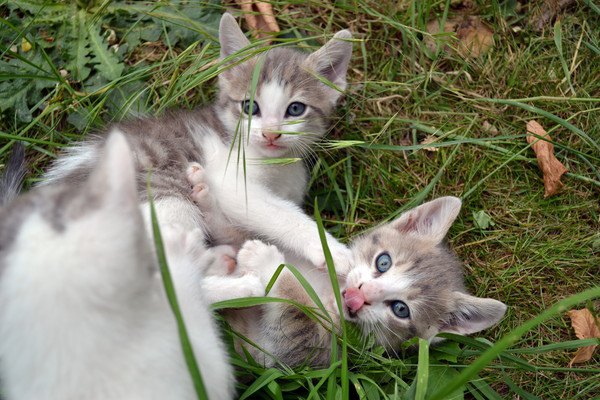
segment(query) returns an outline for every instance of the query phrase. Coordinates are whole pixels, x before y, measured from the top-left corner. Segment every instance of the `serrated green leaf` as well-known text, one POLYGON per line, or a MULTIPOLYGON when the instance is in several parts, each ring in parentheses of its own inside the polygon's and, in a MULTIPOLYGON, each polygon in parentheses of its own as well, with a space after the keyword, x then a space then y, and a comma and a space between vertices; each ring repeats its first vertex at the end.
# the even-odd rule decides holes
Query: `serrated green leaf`
POLYGON ((91 60, 89 56, 90 50, 88 42, 88 33, 85 25, 86 21, 86 12, 80 9, 74 16, 73 21, 71 20, 69 36, 71 40, 67 44, 70 61, 67 65, 67 69, 72 75, 74 79, 81 81, 87 79, 91 71, 91 69, 87 66, 91 60))
POLYGON ((99 74, 110 81, 118 79, 121 75, 124 68, 124 64, 118 60, 116 54, 108 49, 108 45, 100 34, 100 27, 96 25, 88 25, 87 28, 91 52, 94 56, 92 60, 91 60, 99 74))

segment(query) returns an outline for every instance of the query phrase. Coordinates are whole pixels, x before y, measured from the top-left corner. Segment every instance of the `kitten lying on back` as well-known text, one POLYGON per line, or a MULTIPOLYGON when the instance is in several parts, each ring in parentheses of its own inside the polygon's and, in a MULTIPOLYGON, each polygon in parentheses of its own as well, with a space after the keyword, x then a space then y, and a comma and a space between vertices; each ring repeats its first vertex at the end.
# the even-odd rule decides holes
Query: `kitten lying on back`
MULTIPOLYGON (((323 78, 343 90, 346 86, 346 72, 352 50, 349 31, 340 31, 324 46, 311 55, 287 48, 276 47, 252 57, 239 51, 251 45, 231 15, 225 13, 221 20, 219 34, 222 58, 231 65, 219 74, 219 95, 215 104, 190 112, 181 111, 156 118, 142 118, 116 124, 110 130, 123 132, 134 154, 139 194, 146 208, 146 182, 149 171, 160 224, 178 223, 188 229, 199 228, 206 230, 213 243, 241 245, 247 237, 263 237, 316 265, 324 265, 324 258, 315 223, 298 206, 303 200, 307 178, 305 167, 301 162, 273 165, 261 163, 259 159, 285 157, 303 157, 324 134, 340 92, 322 82, 323 78), (222 225, 208 224, 190 198, 189 186, 182 172, 192 160, 203 164, 212 192, 221 199, 220 206, 225 217, 222 225), (255 93, 251 104, 252 76, 258 67, 260 71, 255 93), (246 169, 241 165, 245 156, 246 169)), ((88 176, 104 140, 100 137, 74 147, 56 163, 46 176, 46 182, 79 182, 88 176)), ((349 256, 347 248, 328 235, 332 251, 341 266, 349 256)), ((239 285, 252 286, 253 282, 242 276, 239 285)), ((223 290, 222 295, 231 294, 230 290, 223 290)))
MULTIPOLYGON (((471 334, 490 327, 501 319, 507 307, 500 301, 469 295, 464 287, 461 263, 443 240, 460 210, 461 201, 454 197, 444 197, 428 202, 405 213, 395 220, 378 227, 351 242, 353 260, 347 276, 339 278, 342 289, 344 318, 358 325, 365 335, 373 333, 378 344, 393 352, 405 341, 416 336, 432 340, 439 332, 471 334)), ((328 331, 295 307, 284 303, 269 303, 254 309, 226 311, 226 315, 234 329, 240 332, 266 352, 260 351, 249 345, 245 345, 256 360, 271 365, 277 360, 291 366, 307 363, 316 366, 329 365, 331 336, 328 331)), ((238 254, 238 274, 256 273, 266 285, 279 265, 288 263, 297 267, 315 290, 335 321, 339 321, 338 310, 327 273, 317 269, 291 255, 285 255, 275 247, 256 240, 245 242, 238 254)), ((289 299, 311 307, 315 305, 292 273, 284 268, 269 296, 289 299)), ((213 206, 206 191, 197 204, 206 209, 213 206)))
MULTIPOLYGON (((140 212, 132 157, 126 141, 121 135, 112 135, 107 141, 90 176, 78 186, 59 184, 35 189, 0 209, 0 379, 3 397, 7 400, 40 399, 66 400, 105 399, 197 399, 196 394, 183 357, 176 322, 167 300, 151 243, 140 212)), ((168 261, 190 338, 210 399, 232 399, 234 379, 227 355, 208 307, 199 288, 203 267, 211 263, 213 255, 203 247, 201 231, 186 231, 177 226, 163 224, 162 233, 167 249, 168 261)))

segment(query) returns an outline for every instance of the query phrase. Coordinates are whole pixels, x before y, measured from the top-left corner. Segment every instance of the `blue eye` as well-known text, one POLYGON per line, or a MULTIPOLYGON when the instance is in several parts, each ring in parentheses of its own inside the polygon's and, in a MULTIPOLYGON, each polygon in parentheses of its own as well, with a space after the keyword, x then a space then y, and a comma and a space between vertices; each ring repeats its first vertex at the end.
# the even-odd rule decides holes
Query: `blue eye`
POLYGON ((376 262, 375 262, 377 270, 382 273, 386 272, 392 265, 392 260, 389 254, 385 253, 382 253, 376 258, 376 262))
POLYGON ((408 318, 410 315, 409 307, 403 302, 398 300, 392 302, 391 305, 392 310, 395 315, 400 318, 408 318))
POLYGON ((245 100, 243 101, 242 102, 242 109, 245 114, 250 115, 256 115, 260 112, 258 104, 255 101, 251 103, 249 100, 245 100))
POLYGON ((306 108, 306 105, 300 102, 292 102, 288 107, 286 112, 286 116, 291 116, 296 117, 301 115, 305 112, 306 108))

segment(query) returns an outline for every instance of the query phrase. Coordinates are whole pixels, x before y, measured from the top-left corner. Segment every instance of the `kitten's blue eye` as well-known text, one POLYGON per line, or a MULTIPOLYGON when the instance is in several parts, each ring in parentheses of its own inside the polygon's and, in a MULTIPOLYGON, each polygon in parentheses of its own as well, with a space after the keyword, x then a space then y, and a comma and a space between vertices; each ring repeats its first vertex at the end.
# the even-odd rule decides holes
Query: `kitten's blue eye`
POLYGON ((375 262, 377 270, 382 273, 386 272, 392 265, 392 260, 389 254, 385 253, 382 253, 376 258, 376 262, 375 262))
POLYGON ((403 302, 398 300, 391 303, 391 307, 393 312, 397 317, 402 318, 408 318, 410 315, 409 307, 403 302))
POLYGON ((305 112, 306 108, 306 105, 300 102, 292 102, 288 107, 286 112, 286 116, 291 116, 296 117, 301 115, 305 112))
POLYGON ((243 102, 242 100, 242 108, 243 112, 247 115, 256 115, 260 112, 259 107, 256 101, 252 102, 248 100, 244 100, 243 102))

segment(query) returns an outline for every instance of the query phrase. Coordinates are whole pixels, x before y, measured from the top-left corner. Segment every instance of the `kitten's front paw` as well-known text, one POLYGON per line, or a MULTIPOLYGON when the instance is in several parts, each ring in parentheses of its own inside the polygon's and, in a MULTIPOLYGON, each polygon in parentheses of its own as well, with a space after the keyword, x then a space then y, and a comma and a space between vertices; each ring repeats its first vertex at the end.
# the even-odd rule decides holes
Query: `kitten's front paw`
MULTIPOLYGON (((353 254, 349 248, 333 239, 328 241, 329 247, 335 267, 336 272, 338 275, 345 276, 347 275, 353 263, 353 254)), ((319 246, 312 249, 312 251, 309 251, 308 258, 317 268, 327 269, 326 261, 323 249, 319 242, 319 246)))
POLYGON ((206 275, 215 275, 220 276, 232 274, 236 269, 237 266, 236 257, 237 250, 233 247, 228 245, 221 245, 219 246, 215 246, 207 249, 203 257, 202 262, 206 267, 205 272, 206 275))
POLYGON ((187 179, 191 186, 194 186, 200 183, 204 182, 205 171, 202 165, 196 162, 190 162, 186 170, 186 175, 187 179))
POLYGON ((160 227, 160 230, 163 243, 168 262, 171 263, 171 260, 176 259, 189 258, 189 260, 197 260, 202 257, 205 251, 204 242, 204 237, 203 232, 199 229, 187 230, 182 226, 173 224, 169 224, 160 227))
POLYGON ((241 273, 255 271, 260 277, 265 285, 268 282, 276 270, 280 265, 285 263, 285 259, 283 255, 276 246, 270 245, 258 240, 249 240, 244 243, 237 256, 238 265, 241 273))
POLYGON ((205 169, 199 163, 191 162, 186 171, 187 180, 192 186, 191 199, 198 204, 203 211, 209 211, 207 210, 213 206, 213 198, 209 191, 209 187, 206 181, 205 169))
POLYGON ((237 297, 241 298, 246 297, 260 297, 265 295, 265 284, 259 275, 253 272, 246 272, 243 276, 239 278, 242 282, 237 293, 237 297))

